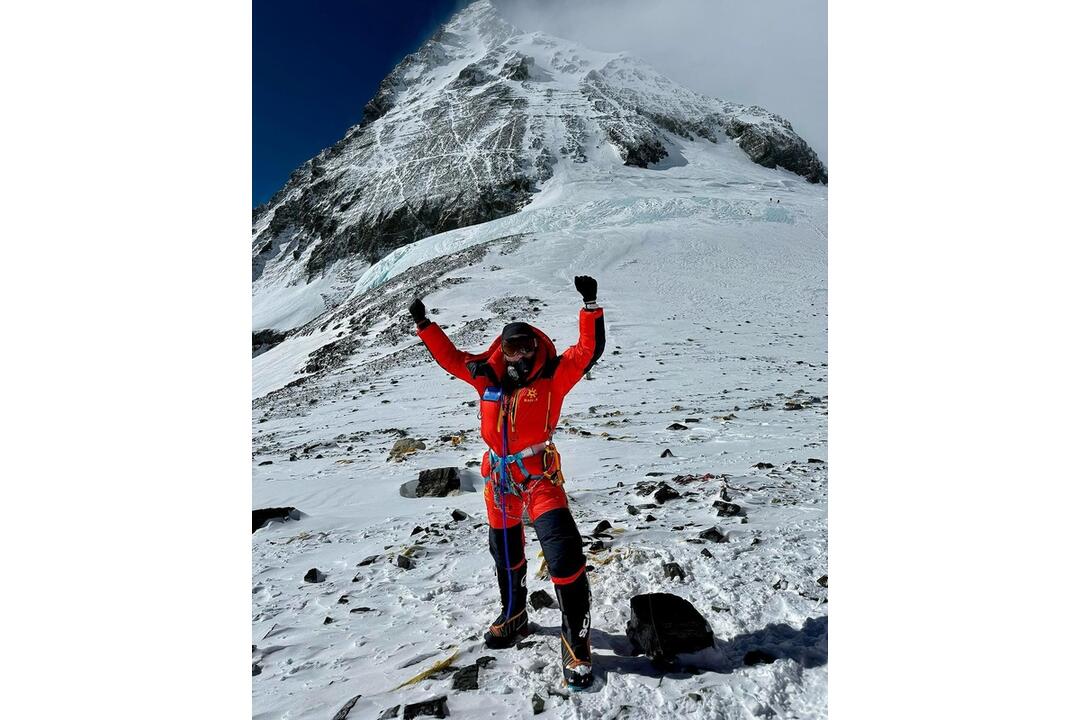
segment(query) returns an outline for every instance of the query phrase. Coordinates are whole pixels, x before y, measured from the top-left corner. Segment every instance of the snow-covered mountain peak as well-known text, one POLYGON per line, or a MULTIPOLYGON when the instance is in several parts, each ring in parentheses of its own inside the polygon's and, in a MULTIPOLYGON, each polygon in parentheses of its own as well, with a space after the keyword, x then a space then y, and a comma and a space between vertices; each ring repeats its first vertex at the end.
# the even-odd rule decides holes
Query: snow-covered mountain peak
POLYGON ((254 213, 252 235, 253 329, 290 330, 351 297, 358 277, 387 254, 419 239, 511 215, 530 205, 558 174, 569 182, 599 173, 626 178, 687 163, 692 156, 700 168, 719 168, 744 177, 757 176, 755 164, 774 169, 777 179, 795 173, 812 182, 826 182, 825 167, 787 121, 764 110, 702 96, 676 84, 638 59, 622 53, 600 53, 543 33, 524 33, 505 21, 488 0, 480 0, 463 9, 388 74, 364 109, 363 118, 343 139, 300 167, 281 191, 254 213), (685 152, 690 145, 704 152, 685 152))

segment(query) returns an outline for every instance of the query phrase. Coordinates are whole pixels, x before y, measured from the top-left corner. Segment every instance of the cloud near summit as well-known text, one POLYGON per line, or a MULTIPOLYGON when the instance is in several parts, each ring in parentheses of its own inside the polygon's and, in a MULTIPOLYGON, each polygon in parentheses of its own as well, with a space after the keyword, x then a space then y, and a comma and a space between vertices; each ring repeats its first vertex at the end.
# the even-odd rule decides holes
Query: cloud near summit
POLYGON ((759 105, 788 119, 827 165, 827 3, 823 0, 590 0, 491 0, 506 19, 524 31, 538 30, 579 43, 594 50, 610 52, 625 51, 644 60, 677 83, 703 94, 740 103, 759 105))

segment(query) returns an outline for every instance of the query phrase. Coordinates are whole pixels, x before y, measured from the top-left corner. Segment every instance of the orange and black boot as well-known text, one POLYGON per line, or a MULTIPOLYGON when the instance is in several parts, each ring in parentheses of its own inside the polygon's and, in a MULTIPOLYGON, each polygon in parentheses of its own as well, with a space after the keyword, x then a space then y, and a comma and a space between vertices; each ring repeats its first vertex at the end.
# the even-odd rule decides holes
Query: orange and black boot
POLYGON ((590 639, 590 597, 588 581, 584 573, 568 585, 556 585, 556 592, 562 612, 561 649, 562 673, 567 684, 573 691, 589 687, 593 681, 590 639))

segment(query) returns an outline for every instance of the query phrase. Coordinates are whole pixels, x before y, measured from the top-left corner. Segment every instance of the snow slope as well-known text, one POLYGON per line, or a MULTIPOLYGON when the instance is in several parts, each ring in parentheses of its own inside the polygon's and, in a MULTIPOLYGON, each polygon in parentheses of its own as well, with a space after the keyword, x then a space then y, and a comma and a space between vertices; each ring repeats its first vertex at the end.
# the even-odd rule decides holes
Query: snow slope
MULTIPOLYGON (((670 136, 671 163, 646 169, 611 163, 561 163, 534 201, 514 215, 435 235, 392 252, 356 277, 344 301, 305 324, 281 344, 253 359, 253 507, 294 506, 305 514, 300 520, 273 524, 253 534, 253 717, 328 719, 358 694, 348 718, 375 718, 393 706, 446 695, 451 718, 531 717, 534 692, 547 702, 543 717, 614 718, 826 717, 827 648, 826 527, 827 461, 826 190, 791 173, 757 165, 732 143, 701 143, 670 136), (584 536, 606 518, 616 529, 605 548, 590 552, 597 689, 569 696, 559 687, 557 609, 531 612, 538 630, 523 649, 487 652, 478 638, 498 604, 475 463, 481 454, 473 391, 438 368, 414 336, 405 309, 413 295, 422 295, 433 316, 463 349, 479 350, 513 317, 543 327, 561 351, 576 341, 575 273, 596 276, 607 319, 607 352, 568 397, 555 439, 563 455, 572 508, 584 536), (657 591, 674 592, 694 603, 714 629, 716 644, 664 673, 630 654, 625 632, 631 594, 657 591), (463 467, 467 480, 461 494, 443 499, 403 497, 398 488, 424 468, 463 467), (479 691, 454 691, 448 672, 398 690, 393 688, 456 651, 455 668, 493 655, 479 674, 479 691), (633 515, 627 506, 652 503, 638 483, 664 480, 684 496, 633 515), (400 462, 387 461, 389 449, 402 433, 426 442, 426 448, 400 462), (717 517, 711 502, 725 494, 745 509, 744 517, 717 517), (744 666, 745 653, 761 648, 779 659, 769 664, 744 666), (698 533, 716 525, 729 542, 697 544, 698 533), (663 577, 664 562, 679 562, 686 580, 663 577), (417 567, 403 570, 393 560, 410 547, 417 567), (326 573, 322 584, 302 580, 311 567, 326 573), (675 475, 714 476, 680 485, 675 475), (451 521, 453 508, 469 513, 466 522, 451 521)), ((537 577, 539 545, 529 531, 530 591, 552 587, 537 577)))

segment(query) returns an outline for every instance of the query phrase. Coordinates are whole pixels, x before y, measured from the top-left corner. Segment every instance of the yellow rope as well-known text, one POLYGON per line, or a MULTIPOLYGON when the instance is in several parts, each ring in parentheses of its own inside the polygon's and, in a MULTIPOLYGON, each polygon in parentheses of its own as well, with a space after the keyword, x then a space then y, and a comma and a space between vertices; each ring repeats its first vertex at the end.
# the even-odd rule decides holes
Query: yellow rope
POLYGON ((436 673, 449 667, 457 657, 459 653, 456 649, 451 656, 444 660, 438 662, 430 668, 422 672, 393 689, 397 690, 425 679, 436 673))

